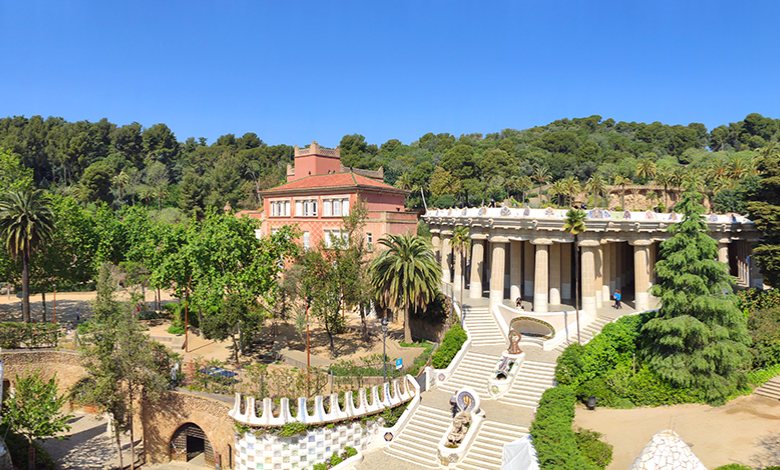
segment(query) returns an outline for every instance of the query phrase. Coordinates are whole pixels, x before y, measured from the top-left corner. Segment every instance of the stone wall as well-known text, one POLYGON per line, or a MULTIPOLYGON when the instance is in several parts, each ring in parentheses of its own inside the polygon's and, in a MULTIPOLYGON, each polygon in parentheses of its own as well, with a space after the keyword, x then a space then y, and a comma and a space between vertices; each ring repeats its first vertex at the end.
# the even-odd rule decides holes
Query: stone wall
POLYGON ((81 364, 79 353, 73 351, 53 350, 5 350, 0 353, 0 357, 4 362, 4 379, 10 381, 12 388, 17 376, 25 376, 38 371, 44 379, 48 380, 56 376, 59 394, 64 394, 69 392, 72 386, 87 375, 86 371, 81 364))
POLYGON ((376 422, 372 421, 364 425, 357 421, 348 423, 322 427, 310 430, 298 436, 285 438, 266 433, 258 436, 249 431, 237 438, 236 447, 235 468, 239 470, 272 469, 307 469, 330 458, 333 453, 341 453, 347 445, 360 451, 366 448, 380 428, 376 422))
POLYGON ((231 404, 210 397, 183 391, 166 392, 154 405, 145 403, 141 415, 145 439, 146 460, 152 463, 165 463, 171 460, 171 441, 177 429, 188 422, 198 425, 205 433, 214 450, 216 462, 221 462, 221 468, 232 468, 231 464, 235 434, 234 422, 228 415, 231 404))

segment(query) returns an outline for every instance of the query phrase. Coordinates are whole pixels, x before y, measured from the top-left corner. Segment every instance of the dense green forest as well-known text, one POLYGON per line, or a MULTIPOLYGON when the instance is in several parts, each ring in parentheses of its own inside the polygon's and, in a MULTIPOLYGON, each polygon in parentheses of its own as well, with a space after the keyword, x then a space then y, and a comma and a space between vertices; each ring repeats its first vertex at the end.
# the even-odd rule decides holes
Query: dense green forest
MULTIPOLYGON (((511 197, 520 201, 535 187, 561 181, 552 193, 565 201, 567 194, 585 187, 590 179, 592 192, 599 192, 599 186, 654 181, 662 185, 676 185, 687 167, 713 192, 727 191, 721 199, 727 200, 748 189, 754 151, 772 146, 780 134, 780 121, 752 113, 743 120, 707 130, 703 124, 674 125, 619 122, 597 116, 561 120, 525 130, 507 129, 497 133, 460 135, 428 133, 408 145, 394 138, 380 145, 368 143, 362 135, 346 135, 339 141, 344 165, 371 169, 384 168, 387 183, 415 191, 408 199, 409 208, 421 208, 420 187, 425 191, 428 203, 443 207, 499 201, 511 197)), ((259 204, 258 192, 284 181, 286 165, 292 162, 293 150, 291 145, 268 145, 255 133, 223 135, 209 145, 205 139, 188 138, 181 142, 164 123, 145 128, 136 123, 119 126, 106 120, 69 122, 60 118, 26 117, 0 118, 0 148, 21 159, 22 165, 33 170, 36 186, 89 203, 105 202, 115 208, 138 204, 157 209, 178 208, 184 215, 201 214, 209 207, 220 208, 228 203, 235 208, 256 208, 259 204)))

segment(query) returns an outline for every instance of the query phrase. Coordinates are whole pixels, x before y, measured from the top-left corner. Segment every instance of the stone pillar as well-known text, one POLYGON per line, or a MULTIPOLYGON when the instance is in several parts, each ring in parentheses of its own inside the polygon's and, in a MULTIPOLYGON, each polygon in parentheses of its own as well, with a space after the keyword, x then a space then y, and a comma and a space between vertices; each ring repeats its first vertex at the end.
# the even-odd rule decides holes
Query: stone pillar
POLYGON ((473 299, 482 297, 483 288, 482 287, 482 271, 484 260, 485 241, 481 239, 472 239, 471 269, 470 274, 469 297, 473 299))
POLYGON ((749 269, 749 287, 751 287, 759 289, 763 289, 764 280, 759 265, 754 258, 752 248, 752 242, 748 247, 749 254, 750 258, 749 269))
POLYGON ((649 245, 648 258, 648 276, 649 286, 652 287, 656 282, 655 269, 655 265, 657 254, 657 244, 655 241, 651 241, 651 244, 649 245))
POLYGON ((510 243, 510 264, 509 268, 510 272, 510 300, 514 301, 522 295, 522 273, 523 269, 522 260, 522 252, 523 250, 521 241, 511 240, 510 243))
POLYGON ((718 241, 718 261, 722 263, 729 264, 729 246, 730 240, 727 238, 723 238, 718 241))
POLYGON ((456 294, 463 288, 462 278, 463 272, 462 260, 463 256, 459 251, 452 250, 453 263, 454 267, 453 280, 453 293, 456 294))
POLYGON ((593 240, 580 241, 581 253, 581 272, 582 294, 582 309, 586 315, 596 316, 596 303, 595 280, 595 253, 598 246, 598 242, 593 240))
POLYGON ((439 233, 432 233, 431 240, 433 251, 437 261, 440 261, 441 242, 441 238, 439 233))
POLYGON ((535 246, 535 266, 534 283, 533 306, 533 311, 537 313, 546 313, 548 310, 548 281, 549 245, 552 243, 548 240, 541 239, 532 241, 535 246))
POLYGON ((549 289, 549 297, 548 301, 550 305, 561 305, 561 274, 560 270, 561 264, 561 243, 554 243, 550 246, 549 253, 549 265, 548 269, 549 289))
POLYGON ((647 310, 649 307, 649 292, 648 294, 649 282, 648 271, 647 267, 649 255, 649 246, 651 242, 647 240, 638 240, 633 243, 634 255, 634 274, 635 296, 635 307, 637 311, 647 310))
POLYGON ((505 261, 506 239, 494 238, 490 238, 491 254, 491 265, 489 295, 490 303, 495 304, 502 303, 504 296, 504 283, 505 261))
POLYGON ((609 304, 611 297, 611 290, 614 283, 612 280, 611 268, 612 264, 612 255, 611 251, 612 244, 608 242, 601 245, 602 259, 602 273, 601 296, 603 304, 609 304))
POLYGON ((624 274, 623 276, 624 268, 624 247, 622 242, 615 244, 614 250, 615 252, 616 262, 615 285, 616 283, 615 289, 622 290, 624 287, 624 274))
POLYGON ((740 285, 747 286, 748 272, 746 243, 744 240, 740 240, 737 245, 738 249, 738 264, 739 268, 738 272, 740 285))
POLYGON ((451 235, 447 235, 443 234, 441 240, 441 256, 442 282, 447 283, 451 282, 450 275, 450 267, 451 245, 451 235))
POLYGON ((534 262, 535 256, 535 248, 528 240, 523 243, 523 290, 525 298, 529 298, 534 295, 534 274, 535 266, 534 262))
POLYGON ((603 254, 602 245, 600 244, 594 248, 594 267, 595 271, 594 286, 594 290, 597 308, 601 308, 603 304, 602 290, 603 278, 603 254))
POLYGON ((573 285, 572 280, 572 244, 561 244, 561 297, 564 299, 572 299, 572 289, 573 285))
POLYGON ((609 248, 610 276, 609 282, 610 298, 611 296, 617 288, 618 284, 618 268, 619 270, 618 261, 618 252, 616 243, 608 243, 609 248))

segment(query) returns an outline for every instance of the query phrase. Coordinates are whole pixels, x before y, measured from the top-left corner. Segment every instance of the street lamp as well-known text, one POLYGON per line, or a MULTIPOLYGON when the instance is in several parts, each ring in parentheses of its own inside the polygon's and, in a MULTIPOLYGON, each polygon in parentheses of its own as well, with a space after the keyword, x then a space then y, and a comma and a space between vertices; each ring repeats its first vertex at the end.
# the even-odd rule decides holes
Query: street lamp
POLYGON ((388 328, 387 318, 388 317, 384 316, 381 321, 381 327, 383 334, 383 374, 384 382, 387 382, 387 367, 386 344, 386 340, 388 328))

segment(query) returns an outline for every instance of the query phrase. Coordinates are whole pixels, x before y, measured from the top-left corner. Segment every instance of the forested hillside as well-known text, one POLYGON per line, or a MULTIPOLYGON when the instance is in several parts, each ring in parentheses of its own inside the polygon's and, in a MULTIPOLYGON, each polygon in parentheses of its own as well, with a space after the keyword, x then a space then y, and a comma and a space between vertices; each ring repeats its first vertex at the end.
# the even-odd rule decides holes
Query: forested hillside
MULTIPOLYGON (((469 134, 458 137, 448 134, 427 134, 408 144, 392 139, 380 145, 368 143, 362 135, 345 135, 340 142, 344 165, 372 169, 384 167, 386 182, 414 191, 407 205, 420 208, 419 187, 425 190, 429 203, 440 206, 486 203, 512 197, 519 201, 537 186, 564 180, 552 188, 553 196, 563 196, 595 176, 597 186, 654 180, 659 184, 673 186, 685 167, 694 171, 710 189, 739 190, 735 184, 718 186, 725 177, 749 173, 754 149, 763 148, 779 139, 780 121, 752 113, 743 120, 708 131, 703 124, 675 125, 618 122, 598 116, 561 120, 525 130, 508 129, 490 135, 469 134)), ((282 182, 293 153, 291 145, 267 145, 254 132, 238 137, 228 133, 209 145, 204 139, 188 138, 181 142, 164 123, 145 128, 138 124, 117 125, 106 120, 69 122, 60 118, 33 116, 0 119, 0 148, 20 158, 23 165, 33 170, 36 185, 87 203, 105 202, 116 208, 140 204, 153 208, 174 207, 186 214, 202 214, 207 207, 256 208, 260 202, 256 192, 282 182)))

